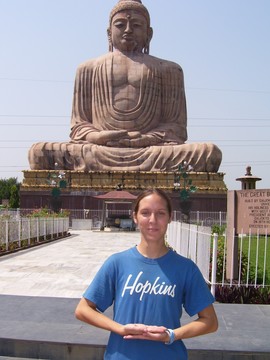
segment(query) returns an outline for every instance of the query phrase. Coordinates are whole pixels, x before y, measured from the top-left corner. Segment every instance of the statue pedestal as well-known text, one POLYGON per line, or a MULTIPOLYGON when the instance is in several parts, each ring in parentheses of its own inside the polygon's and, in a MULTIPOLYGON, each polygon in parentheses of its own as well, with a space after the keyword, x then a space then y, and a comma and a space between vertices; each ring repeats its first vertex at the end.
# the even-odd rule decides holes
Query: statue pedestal
MULTIPOLYGON (((62 200, 62 208, 67 209, 77 209, 98 208, 97 199, 93 198, 94 196, 114 190, 121 189, 137 194, 144 189, 156 187, 164 190, 169 193, 174 203, 179 200, 179 189, 175 188, 176 177, 180 174, 176 172, 129 172, 125 171, 103 172, 84 172, 76 171, 42 170, 28 170, 24 172, 24 178, 20 190, 21 204, 21 208, 31 208, 50 207, 51 200, 55 188, 60 189, 60 196, 62 200)), ((226 198, 227 190, 224 180, 224 173, 201 173, 190 172, 188 175, 193 185, 197 187, 197 191, 191 195, 193 211, 226 211, 226 198)))

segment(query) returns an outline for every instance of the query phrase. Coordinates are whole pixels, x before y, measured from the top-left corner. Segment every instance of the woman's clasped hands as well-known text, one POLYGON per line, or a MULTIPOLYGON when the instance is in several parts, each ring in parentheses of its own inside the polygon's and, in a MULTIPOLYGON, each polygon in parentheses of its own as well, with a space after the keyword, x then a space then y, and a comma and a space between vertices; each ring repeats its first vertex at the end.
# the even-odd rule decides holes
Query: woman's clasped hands
POLYGON ((167 328, 163 326, 157 326, 141 324, 126 324, 128 325, 124 325, 124 334, 123 338, 126 339, 132 340, 133 339, 148 340, 164 342, 168 341, 169 337, 168 333, 166 332, 167 328))

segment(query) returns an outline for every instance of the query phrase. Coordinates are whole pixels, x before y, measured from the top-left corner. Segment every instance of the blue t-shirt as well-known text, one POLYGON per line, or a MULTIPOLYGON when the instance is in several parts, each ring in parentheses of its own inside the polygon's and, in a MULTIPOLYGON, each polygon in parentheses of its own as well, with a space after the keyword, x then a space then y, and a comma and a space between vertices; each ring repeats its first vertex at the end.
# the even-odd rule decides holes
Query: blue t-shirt
MULTIPOLYGON (((120 324, 139 323, 150 325, 164 326, 172 329, 180 327, 180 320, 182 313, 182 305, 191 317, 213 303, 214 299, 209 290, 198 267, 190 260, 170 250, 167 254, 157 259, 150 259, 143 256, 138 252, 137 247, 113 255, 107 259, 84 294, 85 298, 96 304, 98 310, 103 312, 114 303, 114 320, 120 324)), ((187 359, 187 351, 182 341, 176 341, 171 345, 167 345, 161 342, 142 340, 125 340, 119 335, 111 332, 104 359, 129 360, 162 360, 187 359)))

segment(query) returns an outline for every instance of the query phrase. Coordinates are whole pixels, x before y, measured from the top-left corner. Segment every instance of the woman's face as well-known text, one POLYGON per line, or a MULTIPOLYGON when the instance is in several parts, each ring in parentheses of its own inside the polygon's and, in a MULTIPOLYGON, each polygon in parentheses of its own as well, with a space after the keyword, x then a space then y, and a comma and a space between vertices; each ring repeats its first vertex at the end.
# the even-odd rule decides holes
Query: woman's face
POLYGON ((134 220, 140 229, 143 238, 147 241, 164 241, 164 237, 166 233, 168 224, 171 220, 166 200, 158 194, 154 193, 145 197, 140 201, 137 214, 134 213, 134 220))
POLYGON ((145 46, 147 42, 148 34, 147 22, 142 14, 135 10, 126 10, 119 12, 113 17, 111 27, 109 31, 111 36, 113 46, 120 51, 127 52, 141 52, 145 46))

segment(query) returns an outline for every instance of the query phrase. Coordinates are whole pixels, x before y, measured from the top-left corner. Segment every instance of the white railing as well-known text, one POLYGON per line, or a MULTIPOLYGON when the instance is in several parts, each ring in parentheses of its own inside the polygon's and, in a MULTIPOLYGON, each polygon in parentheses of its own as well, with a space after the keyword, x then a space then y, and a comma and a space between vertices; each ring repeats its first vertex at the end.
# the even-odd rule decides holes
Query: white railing
POLYGON ((69 218, 57 218, 53 217, 43 218, 37 217, 35 218, 14 218, 6 220, 0 220, 0 244, 2 249, 3 245, 6 252, 7 251, 14 247, 13 244, 16 243, 16 248, 20 248, 22 246, 22 242, 26 242, 28 246, 34 243, 39 243, 39 242, 61 237, 68 233, 69 225, 69 218))
POLYGON ((220 212, 216 212, 196 211, 191 211, 190 214, 190 222, 193 223, 204 226, 208 226, 217 225, 219 226, 226 225, 227 219, 227 214, 228 213, 219 211, 220 212))
POLYGON ((206 280, 210 282, 209 267, 211 255, 211 228, 194 225, 178 222, 173 221, 169 224, 167 234, 167 240, 170 245, 180 254, 192 260, 197 264, 206 280))
POLYGON ((250 234, 246 235, 242 234, 235 236, 234 241, 237 245, 237 251, 238 257, 236 263, 237 269, 227 267, 228 258, 230 254, 227 253, 227 239, 226 235, 211 234, 211 228, 187 224, 173 221, 168 227, 167 238, 168 243, 180 254, 193 260, 199 267, 206 281, 211 287, 211 291, 214 295, 216 286, 223 286, 270 287, 270 275, 269 271, 270 265, 270 243, 268 234, 263 235, 259 234, 255 236, 250 234), (233 275, 236 271, 237 275, 233 275))
POLYGON ((238 258, 236 264, 236 270, 231 261, 231 266, 226 267, 229 255, 227 251, 228 246, 227 245, 228 240, 225 234, 221 237, 221 243, 224 244, 221 249, 223 253, 223 260, 222 275, 220 274, 217 284, 223 286, 237 284, 237 286, 245 285, 246 287, 251 286, 257 287, 258 286, 263 287, 270 286, 270 273, 266 270, 270 270, 270 244, 269 233, 262 234, 258 231, 257 235, 251 234, 239 234, 238 236, 234 236, 232 249, 233 248, 237 247, 238 258), (235 275, 235 271, 237 274, 236 279, 234 279, 235 275))

